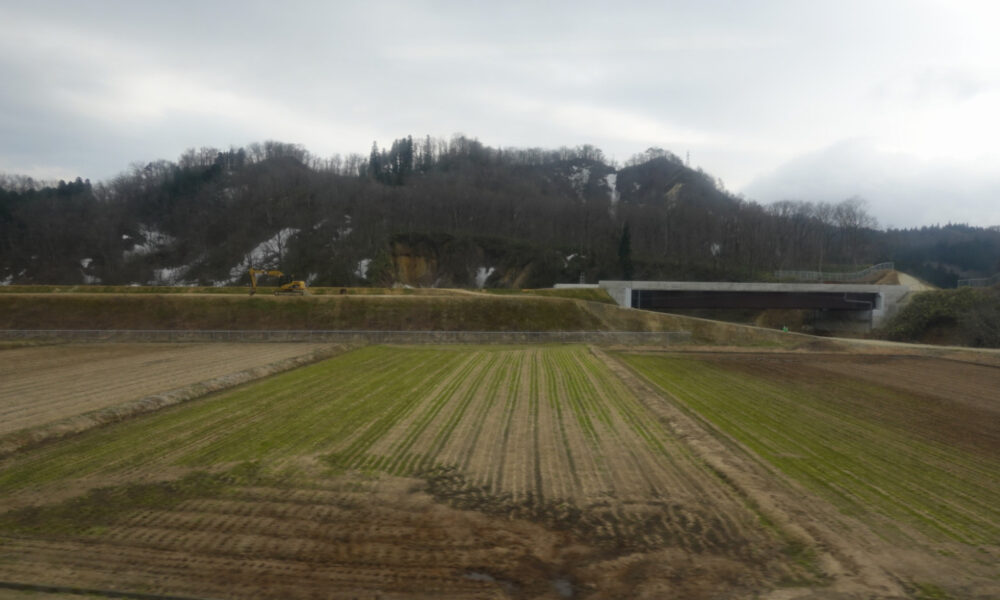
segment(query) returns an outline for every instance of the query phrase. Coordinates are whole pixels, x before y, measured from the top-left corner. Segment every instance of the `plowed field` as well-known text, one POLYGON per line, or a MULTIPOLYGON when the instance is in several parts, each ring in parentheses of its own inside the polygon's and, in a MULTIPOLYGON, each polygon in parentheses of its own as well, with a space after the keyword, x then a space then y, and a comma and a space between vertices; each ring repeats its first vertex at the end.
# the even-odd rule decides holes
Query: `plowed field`
POLYGON ((322 346, 309 344, 89 344, 13 348, 0 351, 0 436, 22 429, 29 428, 186 386, 240 371, 260 367, 291 358, 310 354, 322 346))
POLYGON ((0 528, 16 535, 0 546, 0 580, 90 583, 82 587, 219 597, 352 597, 377 589, 385 597, 552 597, 599 588, 631 595, 640 587, 682 590, 696 598, 728 589, 766 587, 780 580, 810 580, 813 567, 788 560, 789 538, 767 526, 739 492, 702 462, 593 354, 585 347, 485 348, 375 348, 371 346, 245 387, 39 449, 7 461, 0 475, 3 507, 0 528), (671 565, 658 571, 651 566, 668 557, 671 565), (625 572, 649 572, 630 581, 625 572))
POLYGON ((234 389, 11 455, 0 461, 0 581, 72 588, 81 593, 124 592, 191 598, 717 598, 820 599, 991 597, 998 591, 1000 452, 997 439, 1000 369, 913 357, 788 354, 621 354, 616 358, 582 346, 430 347, 367 347, 234 389))

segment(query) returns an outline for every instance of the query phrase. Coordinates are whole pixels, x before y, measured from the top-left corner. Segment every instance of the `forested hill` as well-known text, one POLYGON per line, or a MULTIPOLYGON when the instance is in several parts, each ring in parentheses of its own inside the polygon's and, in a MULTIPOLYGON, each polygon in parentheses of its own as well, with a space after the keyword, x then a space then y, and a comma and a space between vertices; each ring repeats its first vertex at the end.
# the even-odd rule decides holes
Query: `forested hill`
POLYGON ((764 206, 729 195, 711 175, 690 168, 670 152, 653 148, 618 166, 592 146, 556 150, 491 148, 459 135, 450 140, 404 138, 364 155, 318 159, 296 145, 270 142, 237 149, 188 151, 177 161, 136 165, 111 181, 41 184, 17 175, 0 178, 0 283, 144 283, 220 285, 245 283, 247 267, 279 268, 318 285, 407 284, 411 285, 539 287, 600 278, 753 280, 767 277, 777 268, 832 269, 888 260, 944 286, 961 277, 989 276, 1000 269, 1000 230, 957 226, 878 232, 860 200, 849 199, 837 204, 788 202, 764 206))

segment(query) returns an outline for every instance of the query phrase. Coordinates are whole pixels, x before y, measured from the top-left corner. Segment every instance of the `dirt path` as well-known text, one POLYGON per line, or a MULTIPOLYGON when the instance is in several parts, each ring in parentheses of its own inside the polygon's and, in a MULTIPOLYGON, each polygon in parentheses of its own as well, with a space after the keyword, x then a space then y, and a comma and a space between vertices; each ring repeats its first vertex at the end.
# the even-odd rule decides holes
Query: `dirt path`
POLYGON ((916 292, 931 291, 937 289, 937 288, 923 282, 912 276, 902 272, 898 272, 897 276, 900 285, 908 286, 912 292, 916 292))

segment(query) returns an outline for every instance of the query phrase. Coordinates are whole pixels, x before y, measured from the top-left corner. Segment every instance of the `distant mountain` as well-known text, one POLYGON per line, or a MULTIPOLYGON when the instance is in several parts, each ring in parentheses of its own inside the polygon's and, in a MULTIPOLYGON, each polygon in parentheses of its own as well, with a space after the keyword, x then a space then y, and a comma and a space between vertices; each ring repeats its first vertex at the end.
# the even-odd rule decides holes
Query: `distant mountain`
POLYGON ((160 161, 133 168, 108 182, 77 181, 43 185, 23 177, 0 178, 0 283, 137 283, 223 285, 245 284, 247 268, 279 268, 317 285, 415 285, 543 287, 561 281, 595 281, 600 278, 749 280, 765 278, 776 268, 837 268, 894 259, 902 261, 915 273, 940 284, 962 276, 989 275, 1000 269, 1000 231, 960 226, 921 230, 879 232, 856 198, 835 205, 785 202, 765 207, 734 196, 703 171, 692 169, 666 150, 650 149, 618 167, 591 146, 556 150, 491 148, 459 135, 451 140, 401 138, 384 150, 374 146, 369 154, 319 160, 298 146, 273 142, 226 150, 204 149, 186 152, 177 162, 160 161))

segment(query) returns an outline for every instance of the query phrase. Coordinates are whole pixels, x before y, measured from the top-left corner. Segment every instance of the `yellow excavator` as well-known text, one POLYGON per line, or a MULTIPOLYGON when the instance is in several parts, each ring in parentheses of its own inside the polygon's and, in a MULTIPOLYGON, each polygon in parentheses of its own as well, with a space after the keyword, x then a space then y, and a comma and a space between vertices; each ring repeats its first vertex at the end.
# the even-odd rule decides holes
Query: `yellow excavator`
POLYGON ((274 293, 274 295, 305 295, 307 288, 305 281, 299 280, 286 281, 282 283, 283 278, 285 277, 283 272, 278 270, 270 270, 249 268, 249 273, 251 285, 250 296, 254 295, 257 291, 257 278, 260 276, 269 276, 279 278, 279 288, 274 293))

